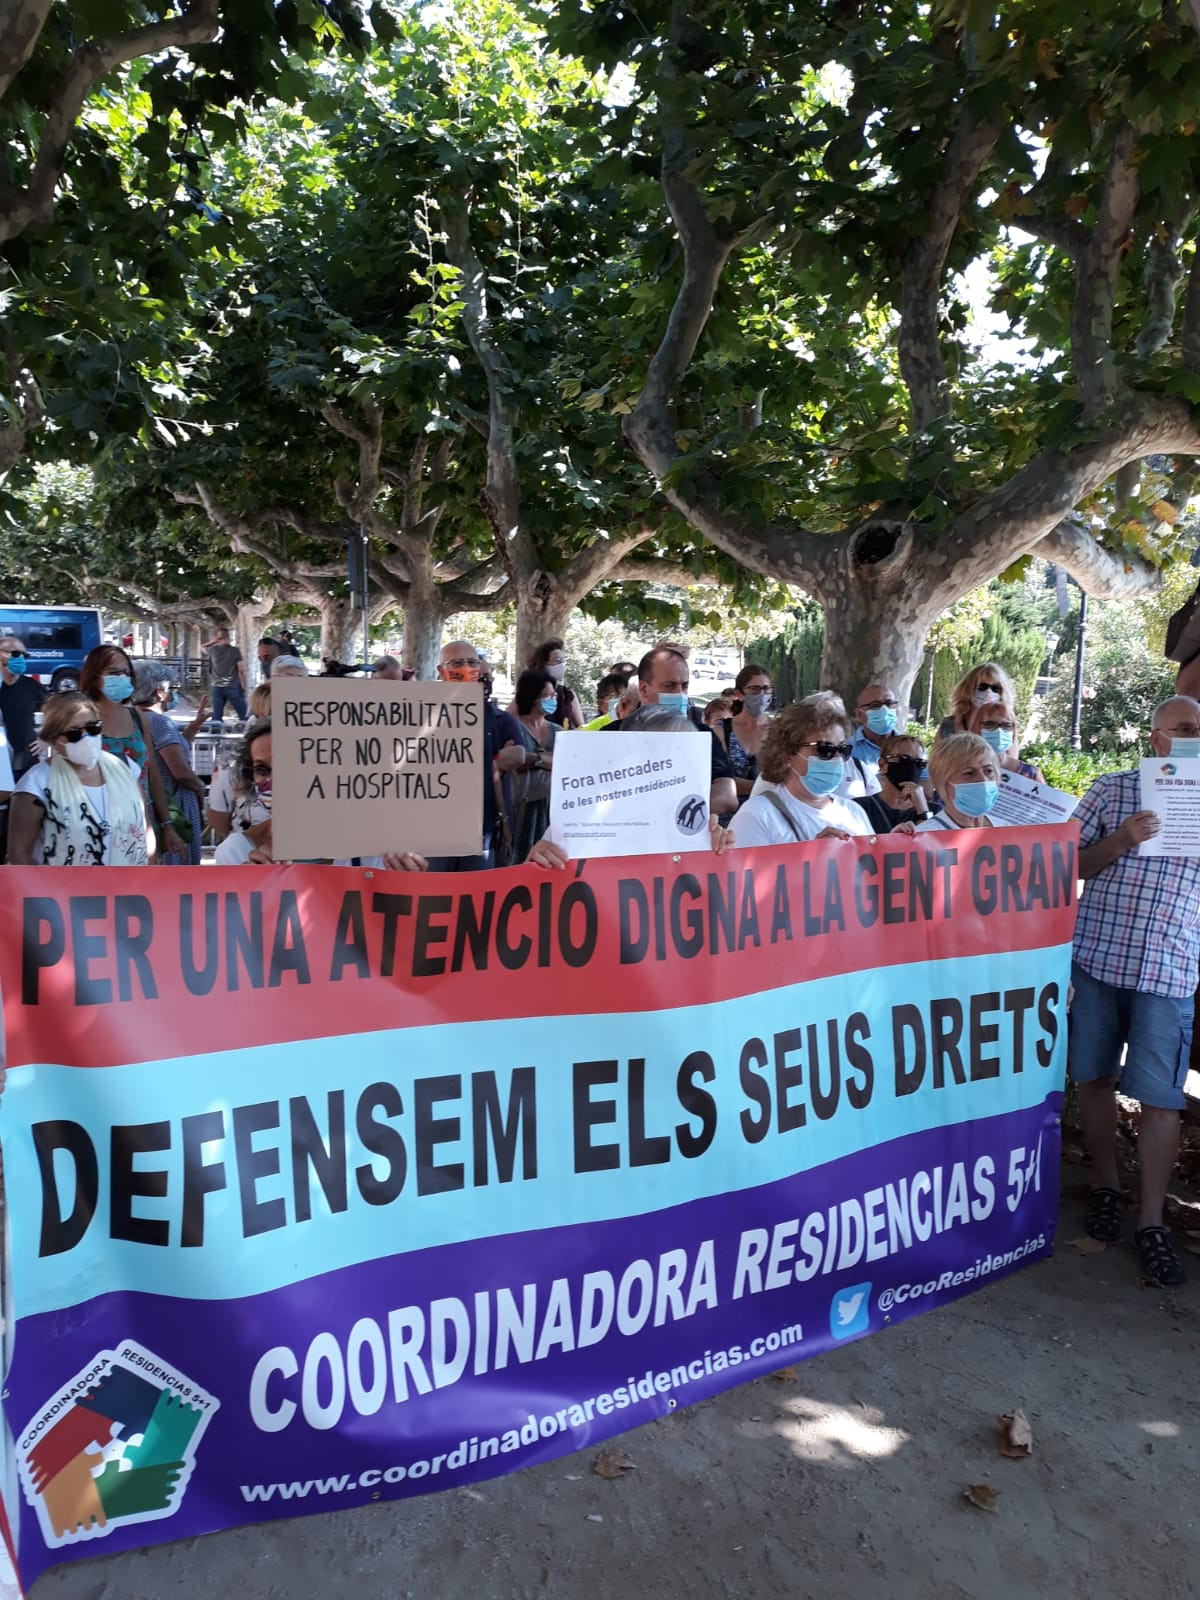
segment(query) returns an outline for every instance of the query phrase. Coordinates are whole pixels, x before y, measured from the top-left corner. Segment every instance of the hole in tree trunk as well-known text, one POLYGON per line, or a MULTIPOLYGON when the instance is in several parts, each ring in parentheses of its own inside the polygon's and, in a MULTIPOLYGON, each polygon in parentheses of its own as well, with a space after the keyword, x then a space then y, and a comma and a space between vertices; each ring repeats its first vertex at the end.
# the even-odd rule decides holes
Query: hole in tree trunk
POLYGON ((886 560, 895 553, 902 531, 902 525, 895 523, 867 523, 854 536, 851 555, 854 566, 871 566, 886 560))

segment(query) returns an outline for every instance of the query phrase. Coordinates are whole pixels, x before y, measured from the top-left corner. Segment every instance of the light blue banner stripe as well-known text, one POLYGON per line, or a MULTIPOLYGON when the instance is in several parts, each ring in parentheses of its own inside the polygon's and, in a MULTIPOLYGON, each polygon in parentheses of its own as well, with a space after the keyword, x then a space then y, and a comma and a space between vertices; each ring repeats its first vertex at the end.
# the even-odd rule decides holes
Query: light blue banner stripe
MULTIPOLYGON (((903 1136, 1035 1106, 1063 1085, 1070 945, 810 980, 755 996, 647 1013, 488 1021, 349 1036, 89 1071, 42 1065, 10 1071, 4 1106, 4 1155, 13 1220, 13 1286, 17 1315, 52 1310, 115 1290, 139 1290, 190 1298, 244 1297, 356 1263, 467 1239, 630 1216, 775 1180, 903 1136), (975 993, 1041 992, 1058 985, 1051 1064, 1039 1066, 1036 1046, 1047 1037, 1036 1007, 991 1010, 982 1022, 997 1029, 982 1054, 999 1058, 998 1077, 934 1087, 929 1070, 918 1092, 895 1095, 892 1007, 916 1006, 928 1024, 933 1000, 957 999, 967 1013, 975 993), (99 1166, 99 1204, 83 1240, 71 1250, 39 1258, 41 1187, 30 1126, 66 1117, 87 1129, 99 1166), (512 1073, 533 1067, 536 1075, 537 1177, 524 1177, 519 1138, 515 1180, 489 1183, 474 1186, 470 1074, 494 1073, 505 1108, 512 1073), (167 1197, 137 1196, 133 1215, 167 1222, 167 1247, 108 1238, 111 1123, 170 1122, 171 1149, 135 1156, 135 1170, 167 1173, 167 1197), (312 1216, 296 1222, 288 1101, 306 1096, 319 1130, 328 1134, 328 1095, 333 1088, 346 1094, 348 1209, 332 1212, 315 1176, 311 1176, 312 1216), (354 1173, 370 1161, 376 1178, 385 1177, 388 1163, 363 1148, 355 1132, 355 1104, 368 1084, 396 1084, 405 1110, 390 1124, 402 1133, 409 1162, 404 1188, 390 1204, 370 1205, 360 1194, 354 1173), (287 1218, 287 1226, 244 1238, 231 1108, 281 1100, 281 1125, 252 1133, 245 1148, 278 1154, 280 1173, 258 1177, 253 1198, 287 1218), (199 1247, 180 1248, 183 1186, 182 1117, 221 1113, 225 1138, 203 1147, 204 1162, 224 1161, 226 1185, 203 1197, 204 1239, 199 1247), (414 1080, 462 1074, 462 1096, 429 1107, 428 1117, 459 1120, 459 1129, 439 1128, 435 1164, 463 1163, 466 1187, 448 1193, 417 1193, 414 1080), (621 1063, 618 1083, 593 1087, 591 1102, 611 1118, 593 1123, 591 1143, 620 1147, 616 1170, 575 1171, 571 1064, 612 1059, 621 1063), (680 1154, 674 1129, 698 1134, 701 1122, 682 1108, 675 1093, 679 1064, 693 1051, 707 1051, 715 1065, 716 1132, 707 1151, 689 1160, 680 1154), (645 1060, 644 1135, 669 1138, 669 1161, 630 1166, 629 1061, 645 1060), (869 1106, 855 1110, 845 1091, 862 1076, 847 1066, 843 1029, 854 1012, 868 1017, 875 1082, 869 1106), (760 1142, 748 1143, 740 1119, 763 1114, 739 1082, 739 1056, 751 1037, 765 1041, 768 1064, 752 1077, 771 1101, 770 1129, 760 1142), (827 1121, 815 1115, 807 1024, 816 1024, 822 1089, 829 1091, 827 1024, 833 1018, 841 1058, 842 1090, 827 1121), (805 1125, 779 1131, 780 1085, 791 1104, 806 1107, 805 1125), (799 1042, 775 1070, 774 1035, 799 1029, 799 1042), (1024 1070, 1013 1070, 1018 1023, 1024 1070)), ((64 1210, 72 1208, 73 1162, 60 1152, 56 1167, 64 1210)))

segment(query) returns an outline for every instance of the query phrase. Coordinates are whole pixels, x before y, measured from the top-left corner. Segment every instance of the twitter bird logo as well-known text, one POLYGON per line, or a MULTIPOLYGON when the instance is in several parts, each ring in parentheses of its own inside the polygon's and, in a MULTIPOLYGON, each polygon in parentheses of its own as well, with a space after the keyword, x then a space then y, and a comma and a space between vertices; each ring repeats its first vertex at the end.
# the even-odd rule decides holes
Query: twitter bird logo
POLYGON ((872 1286, 869 1282, 843 1288, 835 1293, 830 1306, 830 1330, 833 1337, 839 1341, 868 1331, 870 1320, 870 1295, 872 1286))

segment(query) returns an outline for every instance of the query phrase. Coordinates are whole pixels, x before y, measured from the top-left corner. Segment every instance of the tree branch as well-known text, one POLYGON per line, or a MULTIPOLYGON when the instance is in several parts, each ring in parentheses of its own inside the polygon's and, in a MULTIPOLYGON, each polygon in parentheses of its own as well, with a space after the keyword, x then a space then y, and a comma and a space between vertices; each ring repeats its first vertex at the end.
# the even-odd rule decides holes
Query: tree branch
POLYGON ((6 93, 12 81, 31 56, 49 14, 52 0, 10 0, 0 18, 0 99, 6 93))
POLYGON ((668 559, 651 557, 638 557, 618 562, 606 575, 604 581, 623 583, 651 583, 673 587, 721 587, 721 580, 713 574, 705 572, 697 574, 681 562, 675 562, 668 559))
POLYGON ((943 269, 953 235, 985 161, 1004 126, 999 119, 976 123, 964 107, 944 161, 941 177, 928 205, 929 226, 905 247, 901 268, 901 316, 897 347, 902 376, 909 392, 912 432, 917 435, 950 413, 950 390, 940 347, 938 320, 943 269))
POLYGON ((1161 572, 1136 558, 1123 558, 1104 549, 1080 519, 1067 518, 1056 525, 1034 548, 1038 556, 1061 567, 1071 575, 1088 594, 1096 598, 1121 599, 1144 594, 1161 586, 1161 572))
MULTIPOLYGON (((1194 249, 1184 304, 1181 335, 1181 362, 1186 369, 1200 376, 1200 240, 1194 249)), ((1195 5, 1200 6, 1200 0, 1194 0, 1195 5)))
POLYGON ((66 151, 82 108, 95 86, 114 69, 139 57, 211 42, 219 32, 219 0, 189 0, 178 17, 146 25, 118 35, 88 41, 76 51, 46 115, 30 179, 23 192, 16 194, 0 215, 0 244, 17 236, 29 226, 48 219, 66 158, 66 151))
POLYGON ((469 212, 464 198, 455 208, 443 210, 448 259, 462 274, 463 324, 468 340, 484 375, 488 394, 487 463, 483 495, 497 545, 511 572, 525 574, 535 570, 541 564, 535 542, 521 521, 519 478, 515 447, 513 410, 507 394, 508 373, 491 336, 484 270, 470 239, 469 212))
POLYGON ((1134 163, 1135 135, 1129 123, 1123 123, 1116 133, 1099 202, 1097 220, 1077 261, 1076 291, 1071 320, 1071 352, 1073 368, 1084 405, 1084 417, 1095 417, 1104 411, 1116 394, 1118 379, 1112 340, 1113 314, 1120 265, 1132 224, 1138 196, 1138 179, 1134 163))

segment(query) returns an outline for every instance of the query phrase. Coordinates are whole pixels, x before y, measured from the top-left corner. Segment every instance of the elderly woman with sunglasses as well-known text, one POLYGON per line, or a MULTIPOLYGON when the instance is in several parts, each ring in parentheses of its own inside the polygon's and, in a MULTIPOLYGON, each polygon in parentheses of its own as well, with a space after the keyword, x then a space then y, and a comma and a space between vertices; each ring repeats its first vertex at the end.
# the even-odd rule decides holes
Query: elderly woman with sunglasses
POLYGON ((836 798, 852 748, 848 738, 850 722, 841 699, 829 692, 811 694, 778 714, 768 728, 759 756, 759 781, 754 793, 737 813, 733 828, 737 847, 872 835, 872 826, 860 807, 836 798))
POLYGON ((951 699, 951 714, 942 721, 935 735, 937 739, 969 731, 969 720, 976 708, 1003 706, 1011 716, 1015 710, 1015 690, 1011 679, 1005 670, 995 662, 987 662, 970 669, 953 688, 951 699))
POLYGON ((97 706, 83 693, 71 692, 54 695, 47 701, 40 735, 49 755, 22 776, 12 801, 8 841, 9 862, 14 865, 145 865, 147 861, 146 817, 140 788, 125 760, 105 753, 102 747, 103 726, 97 706))

